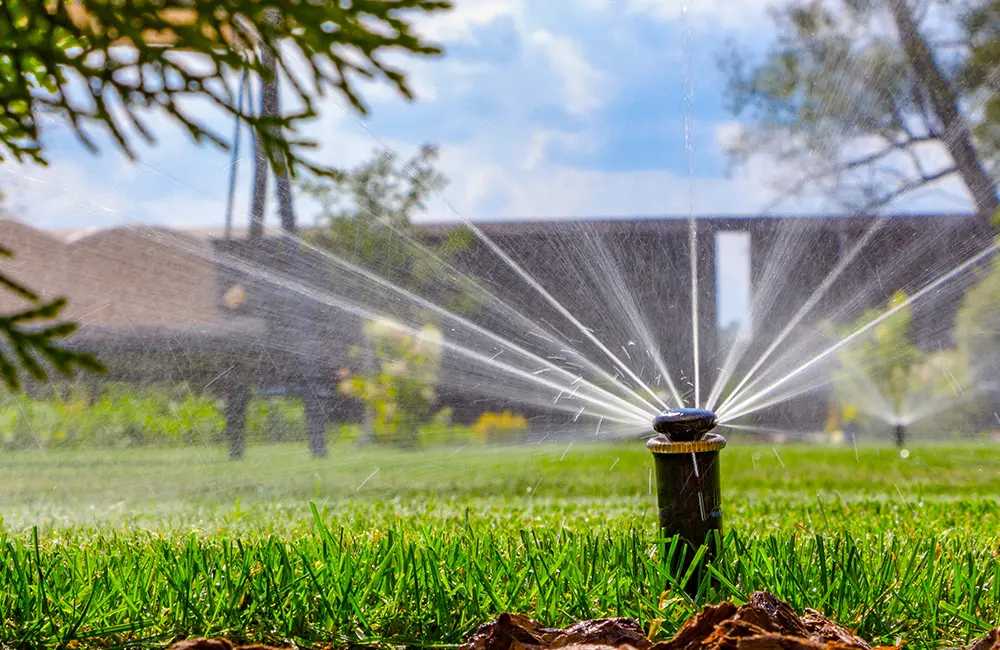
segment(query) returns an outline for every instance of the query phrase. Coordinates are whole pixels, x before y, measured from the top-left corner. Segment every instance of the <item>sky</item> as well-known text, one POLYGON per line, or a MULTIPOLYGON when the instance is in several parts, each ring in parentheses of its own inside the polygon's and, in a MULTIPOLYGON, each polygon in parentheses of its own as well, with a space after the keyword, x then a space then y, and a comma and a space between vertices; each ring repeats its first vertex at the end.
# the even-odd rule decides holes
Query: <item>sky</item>
MULTIPOLYGON (((413 104, 401 100, 385 85, 362 88, 373 111, 363 121, 332 97, 308 133, 322 143, 314 158, 326 164, 345 168, 369 158, 376 147, 387 146, 408 157, 425 141, 441 146, 441 170, 451 182, 419 220, 492 220, 759 213, 773 196, 768 179, 776 170, 762 162, 731 170, 723 145, 740 124, 727 109, 724 78, 715 61, 730 38, 751 51, 763 51, 773 35, 766 13, 770 0, 682 0, 457 0, 454 11, 419 23, 417 30, 446 47, 444 58, 402 61, 418 98, 413 104)), ((95 157, 58 123, 45 126, 50 167, 0 167, 0 186, 6 195, 8 212, 40 228, 74 229, 144 222, 182 228, 223 226, 231 154, 210 145, 199 146, 163 119, 153 121, 157 145, 139 148, 140 161, 132 162, 110 149, 95 157)), ((741 317, 749 297, 744 276, 750 248, 736 238, 727 238, 718 252, 719 319, 722 326, 741 317)), ((247 224, 250 164, 244 140, 234 211, 236 225, 247 224)), ((301 200, 297 204, 299 223, 310 224, 316 208, 301 200)), ((790 204, 784 210, 794 212, 809 206, 790 204)), ((214 121, 227 134, 233 125, 214 121)), ((271 206, 268 221, 278 220, 271 206)))

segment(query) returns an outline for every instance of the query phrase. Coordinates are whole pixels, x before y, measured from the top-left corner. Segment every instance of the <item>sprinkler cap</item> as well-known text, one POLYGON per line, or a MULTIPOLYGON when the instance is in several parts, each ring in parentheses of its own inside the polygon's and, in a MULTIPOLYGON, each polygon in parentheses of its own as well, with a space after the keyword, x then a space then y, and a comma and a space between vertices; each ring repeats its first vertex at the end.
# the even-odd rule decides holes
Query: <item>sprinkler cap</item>
POLYGON ((715 414, 709 410, 678 408, 663 411, 654 418, 652 424, 653 428, 656 432, 667 436, 670 441, 681 442, 690 442, 698 440, 715 427, 717 422, 715 414))
POLYGON ((723 436, 713 432, 708 432, 701 439, 689 442, 671 441, 665 434, 659 434, 648 440, 646 446, 648 450, 654 454, 685 454, 718 451, 724 448, 727 442, 723 436))

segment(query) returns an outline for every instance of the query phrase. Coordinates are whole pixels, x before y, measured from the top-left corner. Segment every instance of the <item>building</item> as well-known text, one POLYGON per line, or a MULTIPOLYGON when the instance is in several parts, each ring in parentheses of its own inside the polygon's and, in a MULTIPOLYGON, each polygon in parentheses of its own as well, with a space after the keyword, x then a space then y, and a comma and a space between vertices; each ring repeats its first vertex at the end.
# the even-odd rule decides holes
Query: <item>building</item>
MULTIPOLYGON (((793 320, 807 334, 828 319, 846 322, 900 290, 914 293, 953 270, 989 242, 990 232, 979 220, 962 215, 879 218, 699 218, 694 241, 688 220, 663 218, 479 224, 480 234, 446 273, 462 279, 465 290, 478 299, 478 308, 444 336, 453 343, 439 391, 443 402, 454 406, 460 419, 471 420, 481 411, 512 407, 548 424, 568 423, 566 410, 552 408, 525 375, 533 372, 523 359, 501 371, 486 368, 474 353, 500 355, 503 340, 540 358, 557 357, 560 339, 582 360, 617 372, 609 354, 621 352, 643 369, 637 372, 666 393, 665 378, 653 371, 654 357, 661 357, 678 391, 689 396, 698 383, 704 397, 725 360, 716 328, 716 233, 738 231, 749 235, 753 333, 747 359, 759 357, 793 320), (648 350, 649 368, 631 357, 630 346, 648 350), (699 322, 697 338, 691 323, 695 314, 699 322), (699 369, 692 366, 697 341, 699 369)), ((64 296, 70 300, 65 316, 82 323, 73 344, 93 348, 110 368, 110 380, 186 382, 192 389, 218 391, 232 406, 227 416, 233 432, 240 428, 246 403, 252 390, 287 391, 304 396, 311 421, 313 453, 323 454, 322 429, 328 419, 358 418, 358 409, 333 390, 338 373, 361 363, 349 353, 361 342, 360 324, 375 313, 407 319, 418 302, 374 274, 366 275, 316 249, 269 234, 255 244, 238 231, 230 240, 214 230, 177 232, 145 225, 84 232, 47 233, 14 221, 0 221, 0 243, 18 256, 0 268, 47 297, 64 296)), ((963 289, 973 275, 965 272, 914 304, 914 327, 924 348, 950 345, 951 324, 963 289)), ((768 410, 768 418, 785 427, 819 426, 827 414, 822 394, 785 402, 768 410)), ((439 242, 454 226, 435 225, 422 228, 422 242, 439 242)), ((0 313, 9 313, 24 304, 8 293, 0 291, 0 313)), ((614 380, 640 387, 620 372, 614 380)), ((797 340, 793 334, 782 345, 791 350, 797 340)), ((242 443, 234 432, 234 454, 242 443)))

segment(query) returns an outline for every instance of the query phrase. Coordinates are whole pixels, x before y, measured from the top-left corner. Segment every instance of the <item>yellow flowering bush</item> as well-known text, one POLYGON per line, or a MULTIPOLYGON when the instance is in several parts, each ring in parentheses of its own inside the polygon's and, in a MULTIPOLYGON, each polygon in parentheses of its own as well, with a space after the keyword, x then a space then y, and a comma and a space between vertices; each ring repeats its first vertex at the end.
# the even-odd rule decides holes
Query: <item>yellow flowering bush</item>
POLYGON ((473 432, 487 442, 507 442, 520 438, 529 428, 528 422, 524 417, 505 409, 502 413, 488 412, 482 413, 472 428, 473 432))

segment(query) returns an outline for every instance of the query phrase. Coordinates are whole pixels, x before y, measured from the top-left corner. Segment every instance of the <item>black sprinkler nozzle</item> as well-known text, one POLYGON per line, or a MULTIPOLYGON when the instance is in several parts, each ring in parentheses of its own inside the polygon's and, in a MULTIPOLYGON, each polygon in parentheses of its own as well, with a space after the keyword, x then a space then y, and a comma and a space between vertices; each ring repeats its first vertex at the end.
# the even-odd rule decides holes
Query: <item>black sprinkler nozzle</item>
POLYGON ((897 447, 902 448, 905 446, 907 434, 906 428, 904 424, 898 423, 893 427, 894 436, 897 447))
POLYGON ((647 447, 654 455, 656 475, 659 524, 663 539, 677 538, 686 548, 683 559, 677 567, 669 567, 680 578, 687 573, 699 548, 705 546, 705 554, 686 586, 689 594, 695 597, 703 576, 706 564, 714 559, 720 550, 722 531, 722 518, 719 461, 719 452, 726 444, 726 440, 720 435, 711 432, 717 422, 715 414, 710 411, 697 409, 670 409, 656 416, 653 421, 653 428, 659 434, 647 441, 647 447))
POLYGON ((654 417, 652 425, 655 432, 668 436, 671 441, 690 442, 700 439, 715 427, 717 422, 716 415, 711 411, 700 409, 679 408, 666 410, 654 417))

